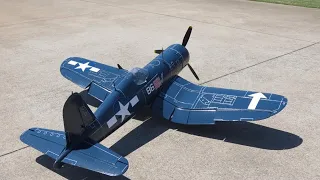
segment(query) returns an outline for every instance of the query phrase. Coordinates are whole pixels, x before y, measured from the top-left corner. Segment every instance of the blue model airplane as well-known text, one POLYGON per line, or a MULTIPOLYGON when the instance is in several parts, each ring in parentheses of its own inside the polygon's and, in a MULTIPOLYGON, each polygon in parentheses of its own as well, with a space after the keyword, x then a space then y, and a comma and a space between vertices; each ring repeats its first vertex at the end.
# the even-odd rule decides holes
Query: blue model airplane
POLYGON ((287 98, 275 94, 247 91, 235 90, 201 86, 192 83, 177 75, 187 65, 198 81, 199 79, 189 63, 189 51, 185 48, 193 27, 189 27, 184 37, 182 44, 174 44, 163 50, 155 50, 159 55, 143 68, 134 68, 129 71, 123 69, 120 65, 116 68, 79 57, 72 57, 65 60, 62 64, 60 70, 62 75, 66 78, 84 88, 88 88, 88 94, 102 102, 94 114, 78 93, 73 93, 67 100, 63 108, 63 116, 65 131, 60 131, 38 128, 32 128, 24 132, 20 138, 26 144, 55 159, 54 168, 61 168, 64 163, 84 168, 111 176, 117 176, 125 173, 128 168, 128 160, 99 143, 101 141, 133 117, 145 106, 151 106, 153 116, 162 117, 173 122, 188 125, 201 125, 214 124, 218 121, 251 121, 265 119, 280 112, 287 105, 287 98))

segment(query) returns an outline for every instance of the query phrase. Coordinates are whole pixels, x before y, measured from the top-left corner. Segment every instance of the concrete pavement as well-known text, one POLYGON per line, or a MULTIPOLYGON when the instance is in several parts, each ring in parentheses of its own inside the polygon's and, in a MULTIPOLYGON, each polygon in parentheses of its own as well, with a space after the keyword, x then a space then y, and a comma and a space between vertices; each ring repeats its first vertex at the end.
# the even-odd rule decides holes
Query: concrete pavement
MULTIPOLYGON (((143 66, 156 56, 152 51, 176 43, 180 43, 188 26, 192 25, 194 29, 188 44, 191 57, 190 61, 200 78, 203 85, 268 92, 280 94, 288 97, 288 106, 281 113, 267 120, 254 123, 221 124, 210 127, 186 127, 167 122, 161 119, 131 120, 101 143, 126 156, 130 164, 129 170, 122 176, 113 179, 320 179, 319 141, 320 131, 319 112, 320 104, 318 100, 320 72, 320 10, 239 0, 162 1, 152 2, 145 0, 131 1, 91 0, 87 1, 77 0, 52 0, 46 1, 32 0, 27 2, 23 1, 1 1, 0 22, 0 67, 1 101, 0 153, 0 179, 110 179, 108 177, 86 170, 69 166, 65 169, 52 172, 50 159, 33 149, 25 146, 19 139, 20 133, 31 127, 41 127, 53 129, 64 129, 61 115, 63 104, 72 91, 83 90, 62 77, 59 72, 60 64, 65 58, 72 56, 81 56, 114 66, 118 63, 128 69, 137 66, 143 66)), ((180 75, 193 82, 197 81, 186 68, 180 75)))

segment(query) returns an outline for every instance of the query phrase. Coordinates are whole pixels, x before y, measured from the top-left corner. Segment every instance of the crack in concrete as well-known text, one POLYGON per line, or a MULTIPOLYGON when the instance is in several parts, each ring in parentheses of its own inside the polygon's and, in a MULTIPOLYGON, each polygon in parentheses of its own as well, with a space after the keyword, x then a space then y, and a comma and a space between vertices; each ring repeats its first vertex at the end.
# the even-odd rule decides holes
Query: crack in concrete
POLYGON ((56 17, 48 18, 44 18, 32 19, 20 22, 15 23, 11 23, 5 24, 7 23, 1 24, 0 23, 0 28, 4 28, 17 25, 25 24, 29 23, 38 22, 52 20, 65 19, 69 18, 73 18, 77 17, 86 16, 91 14, 93 13, 87 13, 83 14, 75 15, 66 16, 56 17))
MULTIPOLYGON (((270 33, 266 33, 238 27, 233 26, 229 26, 215 23, 209 22, 193 19, 176 16, 172 15, 154 12, 138 9, 125 7, 113 5, 111 4, 98 2, 94 2, 85 0, 78 0, 80 1, 90 3, 103 5, 111 7, 126 9, 131 10, 138 11, 146 13, 164 16, 180 19, 192 21, 206 24, 210 24, 222 27, 226 27, 228 28, 235 29, 252 32, 262 34, 288 39, 306 42, 314 42, 312 41, 304 40, 300 39, 292 38, 278 35, 270 33)), ((50 20, 63 19, 68 18, 72 18, 89 15, 93 13, 85 13, 87 14, 82 14, 69 16, 65 16, 52 18, 34 19, 26 21, 16 23, 8 24, 0 24, 0 28, 3 28, 12 26, 16 25, 25 24, 32 22, 37 22, 50 20)))
POLYGON ((7 153, 5 153, 1 155, 0 154, 0 158, 5 156, 8 155, 12 154, 19 151, 23 150, 29 147, 30 146, 24 146, 24 147, 11 151, 7 153))
POLYGON ((257 63, 240 69, 234 71, 223 75, 206 81, 199 84, 200 85, 201 85, 211 82, 215 80, 220 79, 227 76, 240 72, 245 70, 259 65, 262 64, 272 61, 287 55, 292 54, 296 52, 310 47, 320 43, 320 41, 315 43, 314 43, 307 46, 305 46, 301 48, 297 49, 281 55, 268 59, 257 63))
POLYGON ((79 1, 91 3, 97 4, 104 5, 112 7, 125 9, 138 11, 147 13, 152 14, 164 16, 180 19, 192 21, 201 23, 205 24, 209 24, 218 26, 223 27, 240 30, 245 31, 247 31, 262 34, 278 37, 294 40, 306 42, 311 42, 316 43, 313 41, 311 41, 299 39, 282 36, 270 33, 266 33, 252 30, 233 26, 229 26, 215 23, 209 22, 193 19, 176 16, 167 14, 160 13, 143 10, 139 9, 131 8, 120 6, 113 5, 111 4, 98 2, 94 2, 86 0, 79 0, 79 1))

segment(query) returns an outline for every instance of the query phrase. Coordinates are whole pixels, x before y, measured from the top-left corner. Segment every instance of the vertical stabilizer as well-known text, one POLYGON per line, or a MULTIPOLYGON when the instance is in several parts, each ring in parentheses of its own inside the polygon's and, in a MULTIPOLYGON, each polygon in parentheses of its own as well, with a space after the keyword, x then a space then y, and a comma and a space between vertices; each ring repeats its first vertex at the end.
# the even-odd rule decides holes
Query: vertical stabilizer
POLYGON ((71 143, 77 141, 85 130, 85 126, 86 127, 92 123, 95 119, 94 115, 88 106, 84 101, 81 96, 77 93, 73 93, 67 100, 64 105, 63 110, 63 114, 64 126, 66 134, 67 147, 65 148, 69 148, 71 143))

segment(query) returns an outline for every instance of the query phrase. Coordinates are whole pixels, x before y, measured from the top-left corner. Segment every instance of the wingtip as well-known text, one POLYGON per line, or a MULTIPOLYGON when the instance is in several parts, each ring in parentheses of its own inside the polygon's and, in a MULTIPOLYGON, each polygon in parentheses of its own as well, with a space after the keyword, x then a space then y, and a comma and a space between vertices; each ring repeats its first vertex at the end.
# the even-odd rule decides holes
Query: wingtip
POLYGON ((283 99, 280 105, 279 111, 278 112, 282 111, 287 105, 288 103, 288 99, 285 97, 283 97, 283 99))
POLYGON ((282 101, 281 101, 278 109, 272 111, 272 112, 271 116, 275 115, 279 113, 286 107, 288 103, 288 99, 285 97, 283 97, 282 101))
POLYGON ((100 173, 110 176, 118 176, 122 175, 127 171, 129 167, 129 164, 126 158, 122 157, 114 164, 119 168, 116 168, 111 171, 110 172, 110 168, 108 171, 104 171, 100 172, 100 173))
POLYGON ((23 132, 20 136, 20 140, 25 143, 26 143, 26 137, 29 135, 30 131, 34 131, 38 128, 33 127, 33 128, 28 129, 23 132))

